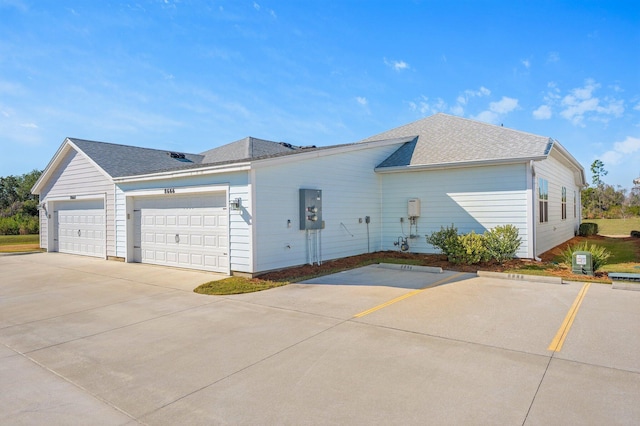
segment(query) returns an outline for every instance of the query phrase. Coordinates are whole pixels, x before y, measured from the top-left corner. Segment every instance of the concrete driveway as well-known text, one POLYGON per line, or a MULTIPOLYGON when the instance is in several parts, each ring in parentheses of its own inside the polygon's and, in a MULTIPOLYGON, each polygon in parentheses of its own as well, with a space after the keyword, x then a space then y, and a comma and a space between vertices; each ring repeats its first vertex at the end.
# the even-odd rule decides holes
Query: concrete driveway
POLYGON ((530 425, 567 424, 640 424, 640 292, 614 290, 605 285, 576 283, 560 285, 480 277, 447 271, 441 274, 369 267, 258 293, 225 297, 202 296, 191 292, 194 287, 219 275, 49 253, 0 257, 0 424, 428 424, 499 424, 530 425))

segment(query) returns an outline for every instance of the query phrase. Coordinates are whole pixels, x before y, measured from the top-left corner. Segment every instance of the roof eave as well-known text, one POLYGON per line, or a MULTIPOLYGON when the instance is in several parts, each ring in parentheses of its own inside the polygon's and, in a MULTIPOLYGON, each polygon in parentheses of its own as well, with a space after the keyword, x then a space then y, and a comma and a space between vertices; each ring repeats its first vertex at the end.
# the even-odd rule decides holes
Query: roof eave
POLYGON ((505 159, 483 160, 461 162, 441 163, 433 164, 411 165, 407 165, 391 167, 378 167, 373 170, 377 173, 386 173, 409 172, 424 171, 431 170, 446 169, 465 168, 482 166, 501 165, 524 163, 531 161, 540 161, 546 159, 546 154, 541 156, 536 156, 505 159))
POLYGON ((579 179, 578 184, 583 188, 588 186, 583 166, 555 139, 552 139, 552 146, 550 151, 555 149, 569 162, 575 167, 578 173, 579 179))
POLYGON ((324 147, 317 148, 285 155, 261 159, 252 161, 252 165, 260 166, 265 165, 273 165, 308 158, 322 157, 328 155, 333 155, 337 153, 344 153, 356 151, 373 147, 379 147, 395 145, 400 145, 413 140, 415 136, 405 137, 389 139, 378 140, 341 145, 324 147))
POLYGON ((206 166, 194 168, 168 171, 144 174, 118 177, 113 179, 115 183, 125 183, 145 181, 183 177, 187 177, 210 174, 214 174, 230 172, 245 171, 250 169, 251 162, 240 162, 242 163, 225 164, 213 166, 206 166))
POLYGON ((44 185, 49 179, 66 154, 72 149, 85 158, 102 174, 108 179, 111 180, 113 176, 110 175, 79 147, 75 144, 71 138, 67 137, 63 142, 56 153, 30 191, 34 194, 40 195, 42 189, 44 185))

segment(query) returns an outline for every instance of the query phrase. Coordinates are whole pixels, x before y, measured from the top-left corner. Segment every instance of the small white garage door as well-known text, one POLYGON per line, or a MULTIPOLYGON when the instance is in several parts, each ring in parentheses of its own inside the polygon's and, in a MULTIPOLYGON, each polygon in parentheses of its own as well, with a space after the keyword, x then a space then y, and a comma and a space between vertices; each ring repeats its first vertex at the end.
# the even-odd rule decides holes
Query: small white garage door
POLYGON ((170 196, 159 198, 137 198, 134 203, 134 261, 138 262, 228 273, 229 268, 228 243, 228 212, 226 208, 226 193, 214 194, 209 193, 196 196, 170 196))
POLYGON ((56 205, 54 221, 57 251, 65 253, 99 257, 105 257, 105 213, 103 200, 87 200, 61 203, 56 205))

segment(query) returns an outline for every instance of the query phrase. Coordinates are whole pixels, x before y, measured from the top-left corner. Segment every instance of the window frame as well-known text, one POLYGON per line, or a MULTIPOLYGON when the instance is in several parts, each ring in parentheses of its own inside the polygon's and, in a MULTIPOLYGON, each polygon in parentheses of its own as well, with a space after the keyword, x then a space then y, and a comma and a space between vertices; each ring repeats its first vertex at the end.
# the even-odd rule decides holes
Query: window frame
POLYGON ((549 208, 548 210, 549 199, 548 180, 540 177, 538 180, 538 189, 539 223, 549 223, 549 208))
POLYGON ((567 217, 567 188, 563 186, 561 190, 561 219, 566 221, 567 217))

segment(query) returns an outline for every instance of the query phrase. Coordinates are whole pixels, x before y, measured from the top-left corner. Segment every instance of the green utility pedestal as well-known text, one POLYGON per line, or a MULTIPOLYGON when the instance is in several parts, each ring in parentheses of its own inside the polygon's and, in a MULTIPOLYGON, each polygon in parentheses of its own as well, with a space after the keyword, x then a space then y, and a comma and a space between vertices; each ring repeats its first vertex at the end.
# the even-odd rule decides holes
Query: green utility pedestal
POLYGON ((590 252, 582 251, 575 251, 572 256, 572 273, 580 275, 587 275, 594 276, 593 267, 592 255, 590 252))

